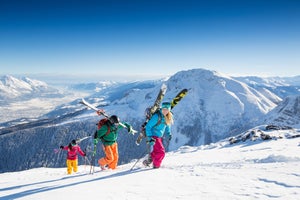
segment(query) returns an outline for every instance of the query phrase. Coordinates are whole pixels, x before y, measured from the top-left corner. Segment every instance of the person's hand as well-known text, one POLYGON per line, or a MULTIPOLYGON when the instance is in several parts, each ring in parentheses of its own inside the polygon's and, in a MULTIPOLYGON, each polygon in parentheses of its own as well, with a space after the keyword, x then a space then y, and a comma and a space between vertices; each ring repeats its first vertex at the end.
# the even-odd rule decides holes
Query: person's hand
POLYGON ((155 139, 152 137, 148 137, 148 139, 147 143, 151 146, 153 146, 155 143, 155 139))
POLYGON ((172 137, 172 135, 169 135, 169 136, 168 140, 171 141, 172 137))
POLYGON ((134 135, 134 131, 132 127, 133 126, 129 126, 129 128, 127 128, 128 132, 129 133, 133 135, 134 135))
POLYGON ((97 139, 94 139, 93 142, 95 145, 99 142, 98 141, 97 139))
POLYGON ((99 116, 103 114, 101 113, 105 113, 105 110, 101 109, 100 109, 97 111, 96 112, 99 116))
POLYGON ((127 128, 128 133, 132 134, 133 136, 135 133, 132 126, 125 122, 124 124, 127 128))
POLYGON ((63 149, 65 147, 61 145, 60 148, 61 149, 63 149))

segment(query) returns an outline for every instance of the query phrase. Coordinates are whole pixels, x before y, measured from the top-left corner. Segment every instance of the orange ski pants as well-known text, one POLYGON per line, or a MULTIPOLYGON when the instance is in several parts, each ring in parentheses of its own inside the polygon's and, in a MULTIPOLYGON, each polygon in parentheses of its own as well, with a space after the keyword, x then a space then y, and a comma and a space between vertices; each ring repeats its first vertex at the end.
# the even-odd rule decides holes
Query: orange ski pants
POLYGON ((114 144, 106 146, 103 145, 103 150, 106 156, 98 160, 99 165, 104 166, 108 165, 108 168, 112 169, 116 169, 118 161, 119 156, 118 153, 118 147, 117 143, 114 143, 114 144))

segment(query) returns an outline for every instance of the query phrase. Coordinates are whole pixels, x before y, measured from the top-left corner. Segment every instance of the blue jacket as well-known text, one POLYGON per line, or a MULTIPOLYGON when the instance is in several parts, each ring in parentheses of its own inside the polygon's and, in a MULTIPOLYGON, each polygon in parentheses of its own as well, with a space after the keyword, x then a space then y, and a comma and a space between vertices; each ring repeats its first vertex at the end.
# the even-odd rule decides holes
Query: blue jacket
POLYGON ((166 125, 164 116, 163 115, 161 109, 158 111, 161 113, 155 113, 148 122, 145 128, 146 132, 146 136, 149 137, 155 136, 159 137, 163 137, 164 135, 164 133, 168 135, 171 135, 171 127, 170 125, 166 125), (157 123, 160 117, 162 119, 158 125, 157 123))

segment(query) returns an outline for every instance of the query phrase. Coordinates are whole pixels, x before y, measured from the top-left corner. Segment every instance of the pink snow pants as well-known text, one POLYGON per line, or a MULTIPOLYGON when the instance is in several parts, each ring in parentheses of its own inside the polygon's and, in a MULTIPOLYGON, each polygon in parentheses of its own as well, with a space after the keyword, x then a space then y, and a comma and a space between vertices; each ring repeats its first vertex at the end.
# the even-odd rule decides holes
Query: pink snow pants
POLYGON ((155 168, 159 168, 165 156, 165 149, 163 145, 162 138, 154 136, 153 138, 155 138, 155 143, 153 147, 153 149, 151 153, 151 157, 153 162, 153 167, 155 168))

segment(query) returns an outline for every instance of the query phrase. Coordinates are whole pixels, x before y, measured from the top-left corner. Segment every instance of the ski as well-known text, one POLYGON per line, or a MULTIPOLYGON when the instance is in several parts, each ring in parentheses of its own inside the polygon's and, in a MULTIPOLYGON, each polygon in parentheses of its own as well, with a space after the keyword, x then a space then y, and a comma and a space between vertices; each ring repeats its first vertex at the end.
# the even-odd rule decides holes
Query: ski
POLYGON ((181 98, 184 98, 185 97, 188 91, 187 89, 184 89, 180 91, 176 96, 176 97, 173 98, 171 102, 171 111, 178 103, 179 102, 183 99, 181 98))
MULTIPOLYGON (((150 119, 153 114, 159 107, 160 104, 164 96, 166 91, 163 92, 165 93, 161 93, 161 90, 157 98, 158 101, 155 101, 155 103, 159 102, 158 104, 154 104, 153 108, 155 107, 155 110, 153 109, 153 113, 151 112, 150 111, 150 116, 147 115, 146 121, 143 125, 142 127, 142 131, 136 141, 136 144, 139 145, 142 140, 146 135, 145 136, 145 131, 144 129, 147 123, 150 119), (160 100, 160 101, 158 100, 159 98, 160 100)), ((185 97, 188 91, 188 89, 182 89, 171 101, 171 110, 185 97)))
MULTIPOLYGON (((95 111, 99 111, 99 109, 98 109, 94 106, 86 101, 86 100, 82 98, 80 102, 79 103, 84 105, 88 107, 89 108, 90 108, 95 111)), ((104 112, 100 112, 104 117, 109 118, 109 116, 104 112)))
MULTIPOLYGON (((163 98, 164 98, 165 92, 166 94, 167 86, 164 84, 162 84, 160 91, 153 105, 150 109, 150 115, 152 116, 155 111, 159 108, 163 98)), ((148 120, 150 119, 148 118, 147 118, 148 120)))
MULTIPOLYGON (((98 109, 94 106, 86 101, 86 100, 82 98, 80 102, 79 103, 84 105, 89 108, 90 108, 95 111, 98 111, 99 113, 99 109, 98 109)), ((108 116, 105 112, 101 111, 100 110, 101 115, 102 115, 107 118, 109 118, 109 114, 108 116)), ((119 123, 122 127, 127 128, 124 124, 120 122, 121 123, 119 123)), ((138 132, 136 130, 132 130, 133 135, 134 134, 138 132)))
POLYGON ((136 140, 136 144, 139 145, 144 137, 146 136, 145 131, 145 127, 147 123, 150 119, 151 117, 160 106, 161 103, 163 98, 164 98, 165 92, 166 94, 167 86, 164 84, 162 84, 162 85, 159 92, 157 97, 152 107, 148 108, 146 111, 146 119, 142 126, 141 132, 136 140))
POLYGON ((80 138, 76 140, 77 145, 78 144, 83 141, 91 137, 92 136, 85 136, 87 137, 80 138))

